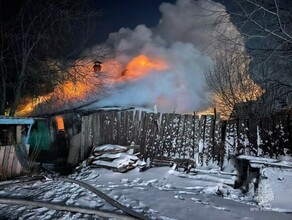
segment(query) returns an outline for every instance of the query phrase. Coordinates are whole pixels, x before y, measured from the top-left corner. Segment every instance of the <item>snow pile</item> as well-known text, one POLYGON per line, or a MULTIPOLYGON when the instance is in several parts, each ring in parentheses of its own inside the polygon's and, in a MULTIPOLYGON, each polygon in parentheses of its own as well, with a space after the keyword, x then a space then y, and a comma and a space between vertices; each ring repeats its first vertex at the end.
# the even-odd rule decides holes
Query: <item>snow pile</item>
POLYGON ((291 189, 292 179, 292 169, 286 169, 267 167, 262 169, 261 168, 261 173, 258 191, 258 195, 257 199, 259 204, 260 205, 266 208, 274 209, 287 210, 292 211, 292 193, 291 189))
POLYGON ((136 167, 142 168, 146 167, 146 163, 142 161, 135 155, 131 154, 126 151, 128 151, 127 147, 122 146, 118 145, 112 145, 108 144, 106 145, 98 146, 93 149, 92 154, 88 159, 86 163, 88 165, 91 167, 100 168, 106 168, 111 169, 118 172, 126 172, 136 167))
POLYGON ((109 152, 125 152, 127 151, 127 147, 118 145, 114 145, 108 144, 106 145, 98 146, 93 149, 94 156, 95 155, 100 153, 109 152))

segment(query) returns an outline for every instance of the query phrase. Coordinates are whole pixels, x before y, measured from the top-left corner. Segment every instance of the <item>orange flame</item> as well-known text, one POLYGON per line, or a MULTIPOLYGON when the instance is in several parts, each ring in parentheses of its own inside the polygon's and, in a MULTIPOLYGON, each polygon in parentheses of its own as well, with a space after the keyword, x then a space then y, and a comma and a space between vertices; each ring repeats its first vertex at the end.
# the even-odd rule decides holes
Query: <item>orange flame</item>
POLYGON ((30 113, 40 104, 45 102, 48 103, 48 108, 57 108, 65 103, 81 101, 89 97, 94 92, 98 91, 98 88, 102 86, 101 77, 97 77, 96 74, 105 74, 110 82, 114 83, 138 79, 147 75, 153 71, 159 72, 168 69, 167 63, 161 58, 151 58, 143 54, 141 54, 130 60, 126 66, 126 70, 122 71, 124 69, 122 64, 115 60, 108 60, 102 64, 102 72, 94 73, 93 68, 93 63, 87 60, 83 61, 79 61, 75 63, 74 67, 70 68, 68 71, 70 75, 70 80, 56 86, 52 92, 44 96, 40 96, 32 101, 26 101, 26 105, 20 109, 17 113, 18 116, 24 116, 30 113))
POLYGON ((122 80, 133 80, 138 79, 148 74, 153 71, 163 71, 169 68, 168 67, 168 66, 164 60, 160 58, 155 58, 155 59, 147 57, 147 56, 142 54, 142 55, 137 56, 135 57, 127 64, 126 69, 122 74, 122 80))
POLYGON ((66 81, 62 84, 57 85, 52 92, 44 96, 40 96, 29 101, 26 99, 23 101, 27 103, 16 112, 16 116, 25 116, 32 112, 39 104, 46 103, 50 103, 47 108, 53 107, 57 107, 61 106, 65 103, 85 99, 91 95, 97 92, 98 88, 102 85, 101 77, 99 77, 95 74, 103 74, 101 73, 94 73, 93 66, 92 62, 88 61, 77 61, 73 67, 68 70, 68 72, 70 75, 70 79, 75 81, 66 81))
POLYGON ((62 116, 60 115, 58 116, 56 116, 55 119, 57 127, 57 130, 60 131, 64 131, 64 120, 62 116))

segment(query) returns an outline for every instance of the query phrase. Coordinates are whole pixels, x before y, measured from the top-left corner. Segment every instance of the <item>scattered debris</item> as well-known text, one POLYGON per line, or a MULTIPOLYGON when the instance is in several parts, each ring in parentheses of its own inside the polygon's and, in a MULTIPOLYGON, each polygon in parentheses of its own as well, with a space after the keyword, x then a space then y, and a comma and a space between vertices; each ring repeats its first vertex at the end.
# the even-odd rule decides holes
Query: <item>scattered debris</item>
POLYGON ((183 159, 177 158, 173 160, 174 164, 173 169, 176 170, 182 171, 188 173, 190 173, 190 171, 193 171, 196 165, 195 161, 191 159, 183 159))
POLYGON ((130 149, 124 146, 107 144, 107 145, 98 146, 93 148, 91 155, 88 159, 86 163, 86 164, 92 168, 105 168, 110 169, 116 172, 119 172, 123 173, 128 171, 136 167, 137 167, 141 170, 142 170, 146 167, 146 163, 142 161, 135 155, 133 155, 134 151, 133 148, 129 147, 130 149))

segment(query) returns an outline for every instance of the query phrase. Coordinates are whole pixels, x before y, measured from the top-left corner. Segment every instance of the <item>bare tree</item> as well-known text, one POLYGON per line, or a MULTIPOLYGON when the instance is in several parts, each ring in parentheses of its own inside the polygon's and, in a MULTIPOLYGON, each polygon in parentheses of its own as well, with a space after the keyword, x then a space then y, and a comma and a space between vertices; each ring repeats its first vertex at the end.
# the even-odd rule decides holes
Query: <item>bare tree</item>
MULTIPOLYGON (((88 11, 91 9, 82 1, 63 0, 59 1, 28 0, 22 2, 19 6, 19 10, 16 10, 14 15, 8 18, 1 17, 1 43, 0 65, 1 75, 1 97, 0 114, 3 114, 8 102, 10 106, 9 115, 13 116, 18 108, 20 100, 26 96, 37 96, 54 90, 55 86, 66 81, 71 80, 76 81, 76 70, 73 75, 71 69, 80 62, 72 61, 77 59, 89 59, 86 57, 80 57, 79 55, 87 41, 92 29, 90 20, 92 16, 100 16, 98 12, 88 11)), ((83 80, 87 79, 92 83, 94 82, 88 79, 83 73, 79 72, 83 80)), ((1 13, 5 10, 1 4, 1 13)))
POLYGON ((275 100, 279 100, 286 97, 292 106, 292 63, 291 59, 292 55, 292 5, 290 1, 286 0, 269 0, 265 1, 255 0, 234 0, 238 10, 235 12, 230 12, 239 30, 244 37, 246 50, 252 59, 250 63, 249 71, 253 79, 265 89, 265 98, 269 100, 270 107, 275 100))
POLYGON ((250 79, 248 70, 250 61, 248 57, 242 51, 238 51, 236 47, 232 51, 230 49, 218 52, 214 57, 215 63, 213 69, 206 73, 206 82, 209 89, 213 94, 213 100, 214 104, 218 109, 222 115, 222 116, 227 118, 230 116, 231 112, 236 115, 243 114, 247 116, 253 114, 253 101, 259 97, 262 92, 261 88, 250 79))

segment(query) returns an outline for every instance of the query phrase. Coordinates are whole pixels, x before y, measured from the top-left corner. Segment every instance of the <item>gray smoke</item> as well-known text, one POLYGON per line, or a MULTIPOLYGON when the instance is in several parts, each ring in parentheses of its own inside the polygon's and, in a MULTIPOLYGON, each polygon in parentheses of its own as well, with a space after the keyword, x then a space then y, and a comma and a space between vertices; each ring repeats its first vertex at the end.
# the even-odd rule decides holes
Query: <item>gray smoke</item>
MULTIPOLYGON (((218 50, 218 45, 220 45, 217 40, 223 33, 227 33, 230 37, 239 35, 237 31, 230 21, 229 16, 225 16, 222 23, 217 24, 218 18, 218 13, 226 15, 225 9, 221 4, 206 0, 193 1, 191 0, 177 0, 176 4, 164 3, 160 5, 160 9, 162 16, 156 27, 149 28, 142 24, 138 26, 133 30, 126 28, 122 28, 116 33, 110 34, 108 39, 101 47, 115 51, 115 59, 124 67, 132 58, 142 54, 151 57, 158 57, 164 60, 167 64, 169 68, 161 71, 152 71, 147 75, 134 80, 111 84, 113 90, 111 95, 106 97, 97 103, 94 107, 111 106, 149 106, 158 105, 158 110, 164 112, 177 112, 182 113, 200 110, 208 106, 208 98, 209 94, 205 87, 204 78, 205 71, 212 67, 213 63, 211 57, 212 52, 218 50)), ((96 46, 95 50, 101 46, 96 46)))

